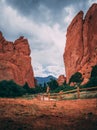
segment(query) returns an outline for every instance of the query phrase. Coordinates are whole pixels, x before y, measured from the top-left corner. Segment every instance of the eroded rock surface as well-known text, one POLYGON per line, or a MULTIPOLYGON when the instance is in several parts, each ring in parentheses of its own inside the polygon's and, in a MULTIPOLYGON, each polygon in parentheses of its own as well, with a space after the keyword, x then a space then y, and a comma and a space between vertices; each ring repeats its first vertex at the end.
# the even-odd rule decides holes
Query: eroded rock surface
POLYGON ((3 80, 14 80, 17 84, 22 85, 23 85, 27 82, 29 86, 29 87, 33 87, 35 86, 34 83, 34 77, 33 70, 31 64, 30 50, 29 45, 27 39, 26 39, 23 37, 21 37, 14 42, 15 43, 7 41, 6 40, 3 36, 1 32, 0 33, 0 81, 3 80))
POLYGON ((66 77, 64 75, 60 75, 57 80, 59 86, 63 85, 66 81, 66 77))
POLYGON ((71 76, 76 72, 81 72, 84 78, 84 83, 86 83, 87 82, 89 78, 91 73, 92 67, 93 66, 97 64, 97 4, 93 4, 88 11, 85 17, 83 19, 83 12, 81 11, 77 14, 69 26, 67 30, 67 38, 65 50, 64 54, 64 58, 66 73, 67 82, 68 82, 71 76))

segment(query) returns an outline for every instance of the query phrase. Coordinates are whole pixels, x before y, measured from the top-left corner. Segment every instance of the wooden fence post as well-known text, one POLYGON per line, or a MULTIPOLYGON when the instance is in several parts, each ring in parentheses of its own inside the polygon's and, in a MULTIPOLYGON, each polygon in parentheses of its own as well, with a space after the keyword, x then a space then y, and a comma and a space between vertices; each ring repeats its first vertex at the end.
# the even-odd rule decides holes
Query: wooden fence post
POLYGON ((48 100, 50 100, 50 93, 48 93, 48 100))
POLYGON ((59 99, 62 100, 62 96, 63 92, 62 89, 59 93, 59 99))
POLYGON ((43 102, 44 100, 44 93, 43 95, 43 102))
POLYGON ((78 99, 80 98, 80 89, 81 88, 77 87, 77 91, 78 99))

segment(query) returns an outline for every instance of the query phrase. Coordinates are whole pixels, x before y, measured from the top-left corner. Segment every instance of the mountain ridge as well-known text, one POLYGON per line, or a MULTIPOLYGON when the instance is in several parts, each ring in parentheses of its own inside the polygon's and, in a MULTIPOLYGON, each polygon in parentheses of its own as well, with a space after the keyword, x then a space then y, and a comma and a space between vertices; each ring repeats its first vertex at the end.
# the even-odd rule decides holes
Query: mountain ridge
POLYGON ((36 76, 35 78, 37 81, 38 86, 39 84, 44 85, 44 83, 46 83, 50 81, 50 79, 55 79, 56 81, 57 78, 51 75, 50 75, 46 77, 40 77, 36 76))

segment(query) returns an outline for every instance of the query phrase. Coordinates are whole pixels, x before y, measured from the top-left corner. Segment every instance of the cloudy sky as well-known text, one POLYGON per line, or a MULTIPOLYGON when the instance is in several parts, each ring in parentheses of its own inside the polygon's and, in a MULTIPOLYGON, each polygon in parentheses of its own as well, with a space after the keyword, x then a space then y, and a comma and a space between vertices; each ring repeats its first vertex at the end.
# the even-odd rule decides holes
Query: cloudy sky
POLYGON ((30 45, 31 51, 32 63, 34 71, 35 76, 40 76, 44 77, 45 76, 52 75, 57 77, 61 74, 65 74, 65 70, 63 60, 63 56, 66 40, 66 31, 68 26, 75 15, 81 10, 82 10, 86 13, 88 9, 94 2, 97 3, 97 0, 0 0, 0 29, 7 40, 12 41, 16 39, 21 35, 25 36, 28 40, 30 45))

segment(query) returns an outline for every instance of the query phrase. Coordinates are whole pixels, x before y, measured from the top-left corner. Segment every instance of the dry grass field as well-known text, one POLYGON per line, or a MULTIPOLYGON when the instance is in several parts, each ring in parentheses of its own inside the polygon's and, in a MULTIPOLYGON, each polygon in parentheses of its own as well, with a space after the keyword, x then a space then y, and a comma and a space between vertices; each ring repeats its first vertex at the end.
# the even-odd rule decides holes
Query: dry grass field
POLYGON ((16 99, 0 98, 0 130, 97 130, 97 99, 82 99, 72 100, 54 101, 41 101, 35 98, 35 99, 30 100, 24 99, 19 99, 21 98, 16 99))

